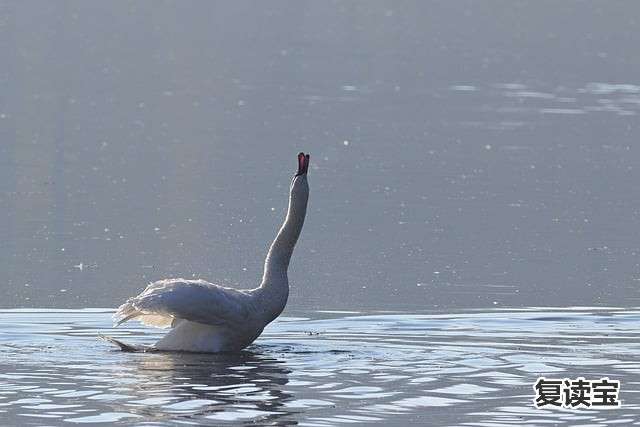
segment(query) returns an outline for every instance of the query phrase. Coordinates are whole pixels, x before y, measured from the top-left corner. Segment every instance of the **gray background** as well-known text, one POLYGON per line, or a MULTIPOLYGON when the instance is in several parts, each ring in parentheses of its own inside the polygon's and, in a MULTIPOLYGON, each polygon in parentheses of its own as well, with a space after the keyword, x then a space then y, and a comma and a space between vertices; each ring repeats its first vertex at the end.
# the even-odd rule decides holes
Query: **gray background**
POLYGON ((639 255, 638 148, 640 101, 640 5, 636 2, 517 1, 367 2, 194 2, 2 1, 0 7, 0 305, 4 307, 108 307, 139 291, 148 281, 177 276, 202 278, 241 287, 256 286, 267 247, 282 219, 297 151, 312 152, 310 209, 302 238, 292 260, 290 307, 316 309, 400 309, 562 305, 638 305, 639 255))

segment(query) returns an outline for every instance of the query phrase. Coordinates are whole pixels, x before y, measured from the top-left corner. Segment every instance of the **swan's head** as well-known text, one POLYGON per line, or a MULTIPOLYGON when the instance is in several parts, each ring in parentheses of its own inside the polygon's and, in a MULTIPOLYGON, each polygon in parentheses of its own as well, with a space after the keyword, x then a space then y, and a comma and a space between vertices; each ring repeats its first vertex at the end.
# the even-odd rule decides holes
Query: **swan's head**
POLYGON ((310 159, 310 155, 308 154, 305 155, 302 151, 298 155, 298 170, 294 178, 300 176, 306 176, 308 169, 310 159))
POLYGON ((297 172, 293 178, 291 185, 291 190, 292 194, 299 192, 308 192, 307 174, 310 160, 310 155, 300 152, 298 155, 298 168, 297 172))

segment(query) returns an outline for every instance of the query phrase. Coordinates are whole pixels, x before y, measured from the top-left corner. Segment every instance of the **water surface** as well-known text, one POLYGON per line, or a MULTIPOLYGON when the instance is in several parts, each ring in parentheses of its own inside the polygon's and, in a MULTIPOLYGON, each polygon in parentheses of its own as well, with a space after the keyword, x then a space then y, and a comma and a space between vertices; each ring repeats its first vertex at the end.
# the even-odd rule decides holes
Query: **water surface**
POLYGON ((464 1, 273 1, 258 6, 253 2, 182 2, 144 0, 133 2, 40 2, 6 1, 0 2, 0 235, 1 307, 116 307, 151 281, 171 277, 199 278, 240 287, 256 287, 267 248, 283 218, 289 182, 299 150, 312 152, 309 215, 291 266, 291 307, 310 309, 383 309, 404 310, 506 306, 639 306, 640 158, 638 116, 640 109, 640 2, 464 1))
POLYGON ((341 425, 420 425, 515 426, 574 425, 607 426, 615 422, 625 425, 640 425, 640 312, 636 309, 603 309, 582 307, 559 310, 541 309, 470 311, 451 313, 355 313, 313 312, 277 319, 254 344, 239 354, 218 355, 175 353, 123 353, 96 339, 98 331, 135 343, 151 343, 156 336, 153 330, 132 325, 112 330, 109 310, 4 310, 0 312, 0 415, 4 425, 67 425, 113 423, 154 426, 182 424, 191 425, 221 425, 225 424, 326 426, 341 425), (621 381, 621 408, 605 410, 541 410, 533 408, 533 384, 540 375, 555 378, 600 378, 604 376, 621 381))

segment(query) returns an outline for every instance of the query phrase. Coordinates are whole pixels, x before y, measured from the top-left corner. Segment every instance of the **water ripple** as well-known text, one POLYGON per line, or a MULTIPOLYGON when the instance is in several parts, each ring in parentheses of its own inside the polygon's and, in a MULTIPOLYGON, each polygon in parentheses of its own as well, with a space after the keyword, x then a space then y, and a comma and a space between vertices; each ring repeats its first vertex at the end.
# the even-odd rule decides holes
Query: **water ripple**
POLYGON ((628 83, 614 83, 592 82, 580 87, 556 86, 539 84, 535 86, 518 83, 502 83, 486 86, 457 85, 451 86, 447 89, 467 98, 468 104, 473 96, 480 106, 474 108, 481 113, 489 113, 486 120, 465 121, 464 126, 497 130, 509 130, 527 126, 538 121, 537 115, 564 117, 578 116, 594 114, 612 114, 622 117, 634 116, 639 113, 640 101, 640 86, 628 83), (500 116, 504 115, 517 116, 522 120, 503 120, 500 116), (498 122, 494 113, 498 113, 498 122))
POLYGON ((285 318, 270 326, 258 342, 242 353, 221 355, 166 353, 122 353, 95 339, 99 331, 136 343, 149 342, 158 337, 152 330, 139 327, 111 331, 109 310, 0 310, 0 413, 5 425, 124 424, 147 425, 218 425, 227 423, 320 426, 359 424, 405 425, 409 423, 477 426, 606 424, 614 422, 638 426, 637 414, 640 407, 640 312, 636 310, 580 308, 561 310, 539 309, 482 311, 451 314, 355 314, 318 312, 310 316, 285 318), (607 376, 622 381, 621 409, 557 411, 532 408, 532 385, 539 375, 564 378, 607 376))

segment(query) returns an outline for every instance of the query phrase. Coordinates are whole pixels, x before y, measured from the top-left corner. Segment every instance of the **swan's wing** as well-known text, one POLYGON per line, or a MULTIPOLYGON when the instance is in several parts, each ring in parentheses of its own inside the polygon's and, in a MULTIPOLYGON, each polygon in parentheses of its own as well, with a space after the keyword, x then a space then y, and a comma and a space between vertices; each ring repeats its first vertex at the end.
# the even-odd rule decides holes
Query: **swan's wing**
POLYGON ((131 319, 136 318, 149 326, 164 327, 173 326, 175 319, 183 319, 209 325, 238 324, 246 321, 249 315, 249 295, 231 288, 223 287, 199 280, 170 279, 152 283, 139 295, 129 299, 126 303, 119 307, 114 316, 114 321, 119 324, 131 319))

